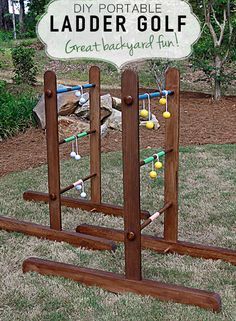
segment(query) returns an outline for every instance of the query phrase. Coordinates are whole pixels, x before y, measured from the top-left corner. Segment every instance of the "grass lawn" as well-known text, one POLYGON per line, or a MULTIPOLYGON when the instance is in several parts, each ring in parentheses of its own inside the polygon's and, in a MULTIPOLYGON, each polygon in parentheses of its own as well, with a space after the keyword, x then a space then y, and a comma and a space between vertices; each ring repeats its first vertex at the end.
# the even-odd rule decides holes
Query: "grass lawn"
MULTIPOLYGON (((32 320, 37 321, 91 321, 95 320, 104 321, 135 321, 139 320, 146 321, 225 321, 236 320, 236 267, 224 262, 191 258, 187 256, 169 255, 160 255, 147 250, 143 251, 143 275, 147 278, 218 292, 222 297, 223 310, 219 315, 199 308, 167 302, 162 302, 156 299, 129 294, 116 295, 98 288, 90 288, 62 278, 44 277, 32 273, 23 275, 21 269, 22 261, 31 255, 63 262, 122 273, 124 268, 124 247, 120 245, 115 253, 106 252, 100 253, 75 248, 67 244, 45 241, 15 233, 10 234, 1 230, 0 240, 0 321, 32 320)), ((236 207, 236 158, 235 145, 207 145, 181 148, 180 159, 180 239, 232 248, 236 248, 236 223, 235 219, 236 207)), ((36 169, 15 173, 1 178, 0 203, 0 211, 2 215, 48 224, 48 205, 24 202, 21 194, 27 189, 47 191, 47 174, 46 165, 36 169)), ((122 177, 121 152, 103 154, 103 200, 122 205, 122 177)), ((63 208, 63 223, 65 228, 73 228, 82 223, 87 223, 122 228, 123 224, 122 219, 96 214, 87 213, 80 210, 63 208)), ((149 181, 147 169, 142 168, 141 178, 142 184, 142 207, 153 212, 163 205, 163 172, 157 181, 149 181)), ((79 164, 72 160, 63 162, 61 167, 62 187, 88 174, 88 158, 84 157, 79 164)), ((163 229, 162 218, 148 227, 146 233, 161 235, 163 229)), ((149 155, 154 151, 146 150, 142 152, 142 157, 149 155)), ((73 190, 69 195, 76 195, 73 190)))

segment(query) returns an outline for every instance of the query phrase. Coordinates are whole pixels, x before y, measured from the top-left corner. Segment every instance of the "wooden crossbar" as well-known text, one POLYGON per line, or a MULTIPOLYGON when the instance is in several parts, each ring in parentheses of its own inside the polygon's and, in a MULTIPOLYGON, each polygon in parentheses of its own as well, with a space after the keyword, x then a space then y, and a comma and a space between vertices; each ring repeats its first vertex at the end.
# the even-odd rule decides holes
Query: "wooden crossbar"
POLYGON ((165 204, 159 211, 152 215, 146 220, 142 223, 141 227, 141 231, 142 230, 152 223, 155 219, 165 212, 172 204, 170 201, 169 203, 165 204))
POLYGON ((92 174, 92 175, 87 176, 84 178, 79 180, 79 181, 70 185, 60 190, 60 194, 62 194, 68 191, 69 191, 77 186, 77 183, 79 182, 80 184, 89 180, 96 176, 96 174, 92 174))

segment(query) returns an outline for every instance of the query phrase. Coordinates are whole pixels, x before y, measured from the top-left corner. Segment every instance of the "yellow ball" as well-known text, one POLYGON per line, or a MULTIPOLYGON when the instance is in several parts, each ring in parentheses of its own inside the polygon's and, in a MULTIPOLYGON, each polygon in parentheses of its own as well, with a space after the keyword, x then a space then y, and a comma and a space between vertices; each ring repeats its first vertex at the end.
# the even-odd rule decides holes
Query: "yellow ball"
POLYGON ((150 178, 152 179, 156 179, 157 177, 157 172, 155 171, 151 171, 149 174, 150 178))
POLYGON ((140 112, 140 116, 144 118, 147 118, 149 114, 149 113, 146 109, 142 109, 140 112))
POLYGON ((166 111, 163 113, 163 117, 166 119, 169 119, 171 116, 170 112, 166 111))
POLYGON ((155 164, 155 168, 157 169, 161 169, 163 166, 164 165, 160 162, 158 160, 155 164))
POLYGON ((160 104, 162 105, 166 105, 167 101, 166 98, 161 98, 159 101, 160 104))
POLYGON ((153 129, 154 127, 154 122, 152 121, 148 121, 146 124, 146 128, 149 129, 153 129))

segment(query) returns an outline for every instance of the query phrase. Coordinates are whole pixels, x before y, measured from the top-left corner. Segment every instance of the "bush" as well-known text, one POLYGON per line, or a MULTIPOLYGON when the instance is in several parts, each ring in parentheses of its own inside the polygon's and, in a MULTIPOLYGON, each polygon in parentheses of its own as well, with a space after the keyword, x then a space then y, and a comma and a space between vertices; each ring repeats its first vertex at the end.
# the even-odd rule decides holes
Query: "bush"
POLYGON ((17 84, 24 83, 24 84, 35 85, 37 80, 36 81, 37 68, 34 61, 35 51, 33 48, 28 48, 23 45, 25 44, 20 44, 11 50, 14 69, 15 75, 13 79, 17 84))
MULTIPOLYGON (((0 50, 0 57, 4 55, 4 51, 1 47, 0 50)), ((1 60, 0 61, 0 70, 3 66, 3 64, 1 60)))
POLYGON ((13 33, 9 31, 4 31, 0 30, 0 44, 4 42, 9 42, 7 41, 13 40, 13 33))
POLYGON ((0 112, 0 137, 5 138, 16 134, 21 131, 23 131, 27 128, 35 124, 33 117, 32 110, 35 105, 36 101, 35 97, 28 93, 22 93, 18 95, 14 95, 8 91, 7 92, 6 83, 0 80, 0 107, 1 105, 0 112))

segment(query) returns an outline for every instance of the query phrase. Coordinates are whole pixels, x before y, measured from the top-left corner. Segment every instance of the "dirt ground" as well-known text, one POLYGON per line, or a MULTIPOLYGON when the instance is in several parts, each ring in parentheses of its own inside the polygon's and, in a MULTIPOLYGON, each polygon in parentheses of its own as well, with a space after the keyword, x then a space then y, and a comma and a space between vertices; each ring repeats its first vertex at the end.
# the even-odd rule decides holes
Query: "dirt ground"
MULTIPOLYGON (((236 97, 226 97, 218 103, 213 102, 210 95, 195 93, 181 93, 181 108, 180 145, 222 144, 227 143, 236 143, 236 97)), ((4 140, 0 143, 0 177, 11 172, 24 170, 38 166, 46 163, 46 154, 45 133, 41 130, 32 128, 23 133, 10 139, 4 140)), ((160 108, 156 100, 152 100, 152 110, 160 121, 161 127, 158 131, 151 131, 144 128, 140 129, 140 147, 143 149, 149 147, 158 148, 163 146, 164 142, 164 122, 160 108)), ((116 150, 121 150, 121 134, 111 130, 102 141, 102 152, 108 152, 116 150)), ((82 155, 87 155, 89 152, 88 138, 80 141, 80 151, 82 155)), ((70 144, 61 146, 61 159, 68 158, 71 146, 70 144)), ((112 94, 119 96, 119 91, 112 91, 112 94)))

